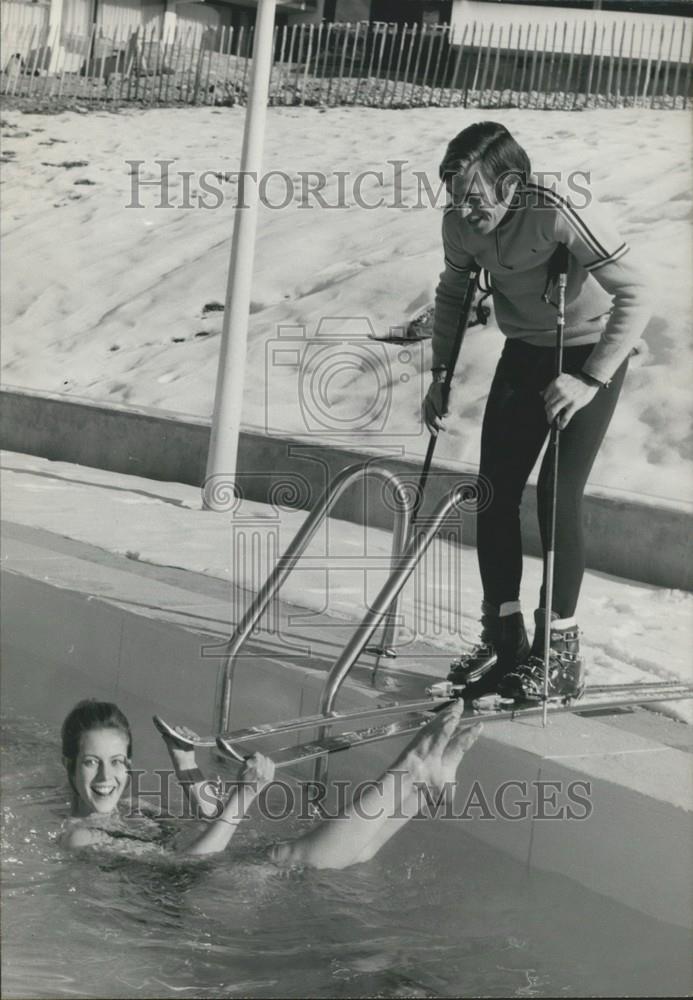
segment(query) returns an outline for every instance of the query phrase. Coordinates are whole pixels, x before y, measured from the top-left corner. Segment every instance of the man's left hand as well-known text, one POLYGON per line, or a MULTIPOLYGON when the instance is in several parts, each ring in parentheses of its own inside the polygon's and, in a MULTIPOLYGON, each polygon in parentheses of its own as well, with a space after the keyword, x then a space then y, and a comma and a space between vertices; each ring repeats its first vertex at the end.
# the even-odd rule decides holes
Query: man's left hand
POLYGON ((575 413, 589 403, 597 393, 599 387, 590 385, 579 378, 569 374, 563 373, 549 384, 542 394, 545 403, 545 407, 548 423, 552 424, 558 417, 558 426, 561 431, 567 426, 575 413))

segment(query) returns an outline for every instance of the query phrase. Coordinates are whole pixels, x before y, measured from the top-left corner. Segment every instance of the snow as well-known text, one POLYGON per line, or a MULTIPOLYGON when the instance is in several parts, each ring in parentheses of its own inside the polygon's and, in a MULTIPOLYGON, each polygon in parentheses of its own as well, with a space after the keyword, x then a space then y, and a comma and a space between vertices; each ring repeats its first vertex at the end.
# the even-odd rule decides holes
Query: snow
MULTIPOLYGON (((244 500, 231 516, 202 511, 199 490, 185 485, 158 482, 6 452, 0 454, 3 518, 8 522, 49 531, 135 560, 208 574, 256 592, 264 579, 269 561, 285 549, 305 517, 305 512, 274 508, 244 500), (238 531, 248 539, 248 559, 234 558, 238 531)), ((584 581, 579 618, 588 667, 588 683, 614 683, 660 679, 691 681, 690 650, 693 644, 693 594, 663 589, 588 571, 584 581)), ((314 538, 299 566, 282 587, 281 598, 290 603, 345 619, 359 619, 387 576, 392 542, 390 533, 332 519, 314 538)), ((419 634, 435 645, 458 654, 476 639, 481 595, 475 552, 436 541, 403 592, 399 611, 404 624, 397 645, 405 650, 408 637, 419 634)), ((534 608, 541 577, 540 560, 526 557, 522 594, 524 609, 534 608)), ((689 701, 668 704, 669 714, 693 723, 693 707, 689 701)))
MULTIPOLYGON (((202 170, 223 176, 238 169, 243 123, 241 110, 203 108, 46 115, 3 112, 3 219, 2 372, 6 384, 207 417, 212 406, 237 180, 206 180, 225 196, 215 209, 198 202, 202 170), (168 207, 156 207, 161 198, 160 173, 162 160, 169 161, 168 207), (187 208, 184 171, 193 171, 187 208)), ((479 111, 456 109, 395 110, 274 108, 269 111, 264 171, 273 171, 261 209, 252 292, 244 421, 249 428, 329 438, 347 447, 422 455, 428 442, 420 422, 420 403, 430 363, 430 345, 382 346, 368 338, 402 326, 431 301, 442 262, 439 208, 429 206, 424 179, 435 192, 437 166, 449 137, 479 117, 479 111), (326 174, 326 186, 315 195, 316 171, 326 174), (342 184, 348 207, 334 207, 342 184)), ((590 480, 591 485, 670 506, 691 499, 690 387, 691 383, 691 129, 687 112, 610 110, 580 113, 501 110, 484 114, 504 121, 531 153, 536 170, 591 172, 591 187, 615 218, 653 286, 655 311, 644 337, 650 352, 633 368, 590 480)), ((146 561, 208 573, 256 590, 261 580, 232 557, 228 519, 201 512, 197 490, 6 454, 4 517, 146 561)), ((579 613, 593 682, 689 678, 693 596, 587 572, 579 613)), ((388 533, 372 531, 364 564, 362 527, 332 521, 329 535, 317 535, 304 565, 282 592, 287 601, 355 619, 386 574, 391 542, 388 533)), ((480 593, 475 553, 435 543, 427 564, 402 597, 405 623, 455 652, 477 634, 480 593)), ((492 322, 469 332, 454 389, 453 410, 437 448, 437 458, 477 464, 482 409, 503 338, 492 322)), ((267 562, 275 524, 267 508, 245 503, 239 513, 257 523, 267 562)), ((522 601, 533 609, 540 578, 539 561, 527 558, 522 601)), ((278 550, 285 548, 305 514, 282 511, 278 550)), ((691 720, 689 704, 672 709, 691 720)))
MULTIPOLYGON (((243 123, 242 110, 201 108, 44 115, 3 112, 3 378, 9 384, 207 416, 211 413, 222 312, 204 307, 223 303, 237 181, 206 180, 226 197, 216 210, 198 206, 199 180, 190 181, 190 208, 185 208, 182 171, 227 173, 238 169, 243 123), (158 160, 169 160, 168 207, 156 207, 162 194, 157 186, 139 187, 139 207, 130 207, 134 182, 159 178, 158 160)), ((442 262, 439 209, 428 207, 423 177, 435 191, 437 166, 449 137, 481 115, 474 110, 430 108, 403 112, 353 108, 331 110, 276 108, 269 110, 265 171, 278 171, 266 185, 266 205, 260 210, 243 420, 249 427, 334 437, 346 446, 396 445, 409 455, 421 455, 427 446, 418 411, 430 361, 430 346, 384 347, 367 338, 402 325, 431 300, 442 262), (319 195, 333 206, 341 183, 351 208, 319 207, 310 171, 324 172, 328 181, 319 195)), ((632 367, 623 396, 592 473, 591 484, 657 498, 684 500, 691 498, 690 386, 691 382, 691 129, 687 112, 610 110, 579 113, 500 110, 483 114, 504 121, 530 151, 537 170, 591 171, 591 186, 615 217, 644 267, 654 292, 655 310, 645 336, 650 355, 632 367)), ((448 426, 438 445, 437 457, 477 463, 480 418, 502 336, 492 323, 470 332, 465 343, 448 426)))

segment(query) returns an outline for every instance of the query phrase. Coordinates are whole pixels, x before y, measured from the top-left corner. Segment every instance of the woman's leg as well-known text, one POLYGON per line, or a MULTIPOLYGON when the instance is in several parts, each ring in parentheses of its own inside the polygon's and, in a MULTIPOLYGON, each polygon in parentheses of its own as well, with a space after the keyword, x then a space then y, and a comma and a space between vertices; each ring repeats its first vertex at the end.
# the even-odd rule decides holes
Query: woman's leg
MULTIPOLYGON (((588 405, 575 413, 568 426, 560 435, 557 502, 554 586, 552 609, 560 619, 571 619, 575 614, 585 566, 582 508, 584 489, 593 464, 607 430, 620 394, 627 369, 627 361, 621 365, 608 386, 600 389, 588 405)), ((548 519, 551 495, 551 457, 547 450, 539 475, 537 491, 538 516, 544 552, 548 543, 548 519)), ((564 357, 564 370, 580 370, 591 348, 574 348, 566 350, 564 357)), ((545 586, 542 584, 539 608, 546 608, 545 586)))
POLYGON ((464 704, 460 701, 447 708, 425 727, 377 782, 370 783, 365 791, 354 800, 342 816, 324 821, 308 833, 294 841, 274 846, 271 857, 278 863, 308 865, 319 868, 343 868, 369 858, 419 811, 419 786, 428 785, 440 788, 453 781, 465 751, 474 743, 482 728, 462 719, 464 704))

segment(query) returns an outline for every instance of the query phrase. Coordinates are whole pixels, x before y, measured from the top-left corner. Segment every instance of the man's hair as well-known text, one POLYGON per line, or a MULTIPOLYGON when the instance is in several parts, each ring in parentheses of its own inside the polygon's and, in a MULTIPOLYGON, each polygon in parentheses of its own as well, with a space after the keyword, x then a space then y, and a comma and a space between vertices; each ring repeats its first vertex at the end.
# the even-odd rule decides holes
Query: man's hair
POLYGON ((440 180, 446 181, 455 175, 464 173, 472 166, 478 163, 486 179, 495 186, 500 184, 505 177, 512 176, 525 184, 532 170, 528 155, 512 136, 505 126, 499 123, 487 121, 473 124, 463 130, 450 141, 439 169, 440 180))
POLYGON ((80 748, 82 735, 93 729, 114 729, 123 733, 127 741, 127 755, 130 759, 132 752, 132 739, 130 725, 125 715, 115 704, 88 699, 80 702, 74 707, 63 722, 61 733, 62 741, 62 754, 67 763, 68 772, 70 776, 74 773, 76 761, 80 748))

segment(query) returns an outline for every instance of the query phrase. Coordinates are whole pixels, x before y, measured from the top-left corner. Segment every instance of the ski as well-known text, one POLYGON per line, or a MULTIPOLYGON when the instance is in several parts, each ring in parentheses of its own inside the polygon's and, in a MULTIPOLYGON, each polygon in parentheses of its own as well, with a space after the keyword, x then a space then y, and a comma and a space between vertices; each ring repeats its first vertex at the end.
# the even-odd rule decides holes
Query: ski
MULTIPOLYGON (((434 711, 463 694, 463 687, 444 681, 429 687, 429 698, 380 706, 375 706, 349 713, 318 714, 247 727, 216 736, 206 736, 193 739, 182 736, 171 726, 158 716, 153 716, 153 723, 162 736, 174 741, 184 749, 211 748, 218 746, 218 741, 221 737, 227 745, 241 745, 263 737, 295 733, 303 730, 338 724, 360 723, 369 719, 381 719, 406 713, 434 711)), ((693 687, 682 682, 667 681, 663 682, 643 682, 588 686, 582 699, 571 703, 573 711, 579 712, 589 699, 596 696, 625 695, 641 696, 651 702, 690 697, 693 687)))
MULTIPOLYGON (((596 711, 604 711, 650 703, 658 703, 668 699, 688 699, 693 697, 693 686, 684 684, 666 684, 665 691, 654 684, 647 686, 648 690, 615 691, 605 690, 574 702, 525 704, 509 707, 499 700, 493 705, 472 708, 461 720, 462 726, 471 727, 478 722, 489 723, 543 716, 545 708, 550 716, 569 713, 580 714, 596 711)), ((414 733, 428 723, 442 706, 441 701, 431 700, 428 711, 417 712, 404 719, 386 725, 348 732, 270 751, 270 755, 277 767, 284 767, 357 746, 414 733)), ((216 746, 224 755, 242 763, 250 756, 235 746, 229 735, 217 737, 216 746)), ((403 712, 406 706, 398 706, 403 712)), ((448 697, 447 702, 456 700, 448 697)))
MULTIPOLYGON (((318 758, 333 753, 399 736, 403 736, 415 733, 426 725, 434 718, 435 711, 413 713, 407 717, 382 726, 376 726, 360 730, 350 731, 327 737, 270 751, 270 756, 276 767, 284 767, 318 758)), ((216 741, 217 748, 226 756, 240 763, 244 763, 250 755, 238 750, 227 737, 219 736, 216 741)))
MULTIPOLYGON (((280 735, 328 725, 356 723, 374 718, 378 719, 410 712, 433 710, 446 704, 452 699, 448 694, 438 698, 429 696, 423 699, 370 707, 349 713, 318 714, 270 723, 258 724, 219 735, 234 744, 241 743, 267 736, 280 735)), ((209 748, 217 745, 218 736, 199 737, 195 740, 182 736, 171 726, 158 716, 153 716, 153 723, 163 737, 177 741, 184 749, 209 748)))

